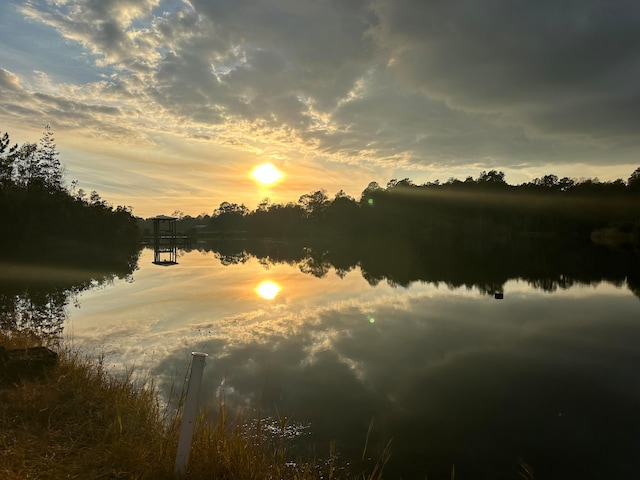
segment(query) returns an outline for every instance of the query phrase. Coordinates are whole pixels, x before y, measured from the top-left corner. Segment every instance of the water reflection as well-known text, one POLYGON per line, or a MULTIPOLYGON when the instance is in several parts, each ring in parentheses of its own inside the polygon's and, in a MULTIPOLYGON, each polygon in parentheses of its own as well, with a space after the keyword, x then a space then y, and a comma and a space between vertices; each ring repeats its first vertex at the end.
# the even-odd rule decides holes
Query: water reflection
POLYGON ((163 266, 170 266, 177 265, 177 260, 178 252, 176 244, 171 245, 163 246, 156 244, 154 247, 154 255, 153 264, 163 266))
POLYGON ((370 444, 377 447, 393 437, 392 478, 449 478, 452 463, 463 478, 515 478, 518 457, 526 460, 539 478, 636 478, 640 473, 640 461, 636 460, 636 448, 640 441, 640 388, 637 383, 640 301, 628 291, 629 283, 615 268, 588 275, 575 268, 556 272, 550 282, 544 276, 500 280, 502 272, 519 266, 496 267, 489 282, 479 273, 468 287, 451 279, 463 277, 459 270, 444 274, 434 281, 413 282, 401 289, 395 281, 371 283, 366 271, 372 264, 350 266, 344 261, 329 261, 331 254, 299 250, 301 262, 284 262, 285 245, 266 246, 261 259, 229 248, 226 253, 186 252, 175 269, 146 268, 146 251, 134 283, 115 282, 112 288, 81 294, 82 308, 71 313, 75 342, 107 352, 107 360, 117 368, 134 365, 151 372, 164 393, 185 374, 190 351, 205 351, 211 356, 205 374, 202 402, 217 411, 216 387, 225 379, 227 406, 250 414, 287 415, 292 421, 311 425, 303 441, 312 443, 320 455, 333 439, 344 454, 359 458, 369 424, 375 422, 370 444), (271 302, 256 291, 264 280, 280 288, 271 302), (506 293, 502 302, 487 294, 492 282, 506 293))
POLYGON ((263 281, 257 286, 255 290, 258 295, 263 298, 267 300, 273 300, 277 296, 281 289, 280 285, 272 281, 263 281))
POLYGON ((370 423, 375 422, 370 445, 375 448, 393 437, 392 478, 449 478, 452 463, 461 478, 515 478, 518 457, 532 465, 537 478, 640 478, 640 462, 636 454, 640 439, 640 389, 637 382, 637 367, 640 363, 640 303, 637 298, 637 261, 625 256, 619 261, 607 253, 573 252, 573 257, 554 264, 557 255, 518 259, 507 252, 500 261, 460 253, 453 257, 430 252, 406 252, 407 260, 398 251, 381 254, 364 246, 357 252, 297 246, 280 242, 225 243, 213 254, 211 244, 182 255, 176 268, 163 269, 152 266, 153 250, 144 250, 133 283, 115 278, 109 288, 77 292, 80 308, 68 308, 67 332, 76 346, 105 355, 105 362, 116 370, 133 366, 151 374, 164 395, 184 379, 191 350, 210 354, 205 373, 202 402, 217 410, 217 387, 224 378, 227 405, 248 414, 283 415, 308 427, 304 440, 312 443, 321 456, 332 438, 344 454, 359 458, 370 423), (260 294, 256 288, 272 281, 271 293, 260 294), (505 292, 503 301, 493 300, 496 292, 505 292))
POLYGON ((468 239, 453 239, 447 244, 431 244, 427 242, 417 245, 409 240, 370 239, 368 243, 352 242, 347 238, 340 241, 311 244, 307 241, 276 241, 268 239, 220 240, 199 244, 198 249, 204 252, 213 252, 223 265, 244 264, 253 256, 266 268, 279 264, 296 265, 302 273, 324 279, 331 271, 340 278, 357 269, 372 287, 384 282, 395 287, 408 287, 417 282, 429 282, 435 285, 444 284, 450 288, 475 288, 499 300, 509 293, 504 290, 505 283, 512 279, 523 279, 535 288, 550 292, 582 284, 597 284, 605 281, 620 286, 626 285, 635 295, 640 296, 640 252, 615 250, 589 243, 573 245, 569 248, 552 239, 524 240, 507 245, 485 244, 468 239))
MULTIPOLYGON (((207 372, 206 384, 215 385, 223 374, 235 393, 227 401, 247 411, 282 412, 311 423, 312 440, 319 450, 335 439, 340 450, 358 456, 369 424, 374 419, 373 443, 393 438, 394 452, 392 470, 407 478, 446 478, 453 463, 464 478, 515 478, 518 457, 526 458, 541 478, 603 478, 614 472, 626 473, 615 477, 634 478, 640 471, 635 452, 640 432, 639 392, 637 376, 640 308, 636 299, 607 288, 575 288, 560 296, 538 293, 510 284, 514 291, 507 302, 496 302, 473 293, 415 292, 407 298, 376 304, 366 300, 348 305, 336 303, 329 308, 310 311, 289 331, 253 328, 229 341, 217 336, 195 341, 195 348, 215 353, 215 366, 207 372)), ((157 374, 177 368, 181 360, 179 355, 166 358, 156 370, 157 374)), ((276 322, 275 315, 263 320, 271 326, 276 322)))
POLYGON ((29 332, 40 338, 55 340, 62 336, 64 324, 68 317, 68 307, 70 303, 77 305, 77 298, 81 292, 89 289, 94 290, 113 284, 115 279, 130 281, 132 273, 136 267, 135 259, 129 259, 125 262, 113 262, 110 268, 105 265, 91 267, 50 265, 22 263, 0 262, 0 329, 7 331, 18 331, 29 332))

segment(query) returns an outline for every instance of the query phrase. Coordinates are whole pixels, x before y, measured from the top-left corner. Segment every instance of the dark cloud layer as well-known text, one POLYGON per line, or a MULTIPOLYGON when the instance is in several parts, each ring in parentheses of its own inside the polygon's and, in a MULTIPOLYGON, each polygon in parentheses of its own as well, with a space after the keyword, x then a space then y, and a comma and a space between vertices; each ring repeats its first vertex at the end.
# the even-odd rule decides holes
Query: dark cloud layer
MULTIPOLYGON (((272 1, 84 0, 54 2, 31 0, 15 6, 29 21, 52 27, 66 41, 82 47, 104 80, 84 85, 83 96, 72 100, 93 105, 104 96, 127 106, 104 106, 141 113, 127 118, 128 129, 151 128, 161 117, 163 127, 187 138, 196 135, 217 139, 223 145, 235 139, 245 144, 272 144, 299 154, 337 162, 409 168, 512 168, 583 163, 606 165, 634 164, 639 148, 640 108, 640 5, 636 1, 466 0, 455 2, 428 0, 272 1)), ((92 121, 108 123, 118 116, 97 108, 92 121)), ((68 89, 61 89, 61 102, 70 100, 68 89)))
POLYGON ((374 1, 382 22, 376 34, 381 46, 388 48, 394 60, 394 69, 407 85, 447 101, 452 106, 475 111, 500 113, 543 132, 562 132, 609 137, 632 134, 640 125, 640 116, 634 114, 640 100, 640 58, 637 53, 640 48, 640 3, 631 0, 606 2, 596 0, 559 2, 547 0, 537 2, 502 0, 452 2, 408 0, 390 1, 374 1))

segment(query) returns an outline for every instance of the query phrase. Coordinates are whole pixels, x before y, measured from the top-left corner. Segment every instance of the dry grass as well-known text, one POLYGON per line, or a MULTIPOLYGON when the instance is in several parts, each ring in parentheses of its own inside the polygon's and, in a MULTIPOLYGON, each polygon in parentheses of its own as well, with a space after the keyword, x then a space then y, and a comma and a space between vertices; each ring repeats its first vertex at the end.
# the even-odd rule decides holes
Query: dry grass
POLYGON ((118 379, 108 374, 100 361, 90 361, 75 354, 62 351, 57 367, 42 378, 22 381, 17 386, 5 386, 0 392, 0 477, 20 479, 95 478, 168 478, 164 472, 171 472, 170 451, 174 443, 166 430, 155 394, 151 389, 133 385, 130 378, 118 379))
MULTIPOLYGON (((21 381, 17 384, 0 385, 0 477, 7 480, 76 478, 81 479, 172 479, 180 420, 178 416, 168 417, 160 405, 153 385, 133 382, 130 374, 118 379, 107 372, 100 359, 92 360, 62 349, 56 367, 40 378, 21 381)), ((196 425, 186 479, 301 479, 338 478, 336 466, 333 462, 293 461, 288 458, 285 443, 263 441, 260 432, 260 420, 254 422, 255 435, 239 422, 229 427, 223 411, 217 422, 201 415, 196 425)), ((0 332, 0 344, 10 348, 21 348, 38 344, 37 339, 28 335, 8 337, 0 332)), ((389 455, 388 448, 368 474, 341 471, 340 477, 375 479, 381 477, 382 468, 389 455)))

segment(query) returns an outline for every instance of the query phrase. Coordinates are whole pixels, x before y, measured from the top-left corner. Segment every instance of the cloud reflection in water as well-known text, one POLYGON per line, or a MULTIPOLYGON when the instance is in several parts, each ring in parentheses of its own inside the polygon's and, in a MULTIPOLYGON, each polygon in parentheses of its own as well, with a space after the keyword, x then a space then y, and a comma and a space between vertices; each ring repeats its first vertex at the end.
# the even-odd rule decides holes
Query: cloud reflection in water
POLYGON ((264 299, 269 300, 273 300, 278 294, 282 288, 276 283, 272 281, 263 281, 257 286, 255 290, 258 295, 264 299))
POLYGON ((214 403, 222 377, 228 387, 227 405, 250 411, 260 407, 267 415, 275 408, 299 421, 310 422, 311 438, 321 447, 335 437, 342 452, 361 445, 373 417, 378 440, 394 439, 394 455, 408 474, 437 473, 441 466, 433 459, 443 459, 463 470, 465 463, 492 462, 505 466, 519 455, 538 467, 543 475, 545 458, 576 469, 580 459, 592 458, 606 466, 614 458, 622 465, 635 444, 631 432, 640 431, 640 418, 636 413, 640 390, 634 386, 640 355, 636 347, 640 340, 640 303, 629 291, 606 284, 573 287, 549 294, 518 281, 507 282, 505 299, 498 302, 474 289, 438 287, 418 282, 407 288, 394 288, 382 282, 373 288, 354 270, 342 278, 329 274, 322 279, 301 273, 294 265, 270 265, 267 278, 281 288, 272 302, 255 293, 257 279, 266 278, 264 267, 252 259, 243 265, 221 266, 208 255, 186 254, 168 278, 165 269, 149 269, 143 257, 135 282, 83 295, 82 308, 71 313, 75 343, 91 342, 99 346, 112 345, 118 361, 139 366, 145 352, 156 352, 146 365, 161 386, 178 379, 188 366, 188 352, 195 350, 209 353, 203 387, 204 402, 214 403), (417 448, 432 455, 418 462, 411 452, 417 448))

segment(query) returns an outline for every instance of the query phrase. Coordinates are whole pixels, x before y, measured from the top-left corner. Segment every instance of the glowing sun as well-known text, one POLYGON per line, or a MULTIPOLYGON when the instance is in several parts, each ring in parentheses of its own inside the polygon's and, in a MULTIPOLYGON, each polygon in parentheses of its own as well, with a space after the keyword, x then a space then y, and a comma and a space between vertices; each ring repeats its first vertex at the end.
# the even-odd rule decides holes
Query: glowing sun
POLYGON ((268 281, 264 281, 255 289, 256 293, 261 297, 268 300, 271 300, 275 298, 281 289, 279 285, 274 282, 268 281))
POLYGON ((271 164, 267 163, 255 167, 252 173, 253 178, 259 182, 266 185, 271 184, 281 179, 283 175, 280 171, 271 164))

